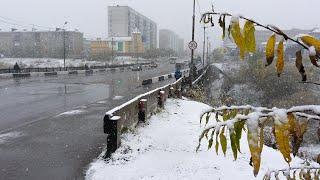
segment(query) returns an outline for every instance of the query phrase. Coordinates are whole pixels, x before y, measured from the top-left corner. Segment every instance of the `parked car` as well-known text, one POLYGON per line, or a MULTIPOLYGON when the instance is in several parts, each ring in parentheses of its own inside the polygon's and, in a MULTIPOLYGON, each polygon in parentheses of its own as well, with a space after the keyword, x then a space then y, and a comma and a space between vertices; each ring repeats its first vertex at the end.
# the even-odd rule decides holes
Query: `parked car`
POLYGON ((142 71, 142 65, 140 64, 136 65, 135 64, 132 68, 132 71, 142 71))

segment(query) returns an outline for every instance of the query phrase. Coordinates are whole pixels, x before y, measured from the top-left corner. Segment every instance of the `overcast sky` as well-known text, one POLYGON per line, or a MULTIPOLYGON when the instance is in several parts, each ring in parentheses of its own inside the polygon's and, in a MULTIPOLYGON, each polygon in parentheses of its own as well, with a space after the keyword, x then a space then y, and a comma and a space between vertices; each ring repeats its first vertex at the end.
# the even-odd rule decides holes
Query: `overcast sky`
MULTIPOLYGON (((171 29, 184 38, 187 43, 191 38, 192 0, 1 0, 0 11, 0 29, 5 30, 15 27, 19 29, 27 28, 31 29, 30 24, 34 24, 49 27, 53 27, 62 26, 65 20, 69 22, 67 28, 73 29, 77 28, 87 36, 91 38, 100 37, 105 38, 107 35, 107 7, 110 5, 128 5, 155 21, 158 25, 159 29, 164 28, 171 29), (7 22, 26 25, 28 27, 21 27, 17 25, 9 25, 7 22)), ((200 7, 196 8, 197 18, 197 25, 200 17, 198 13, 206 11, 211 9, 211 4, 214 3, 216 11, 229 12, 244 15, 252 18, 265 24, 274 24, 283 29, 296 28, 300 28, 309 29, 320 26, 319 12, 320 4, 320 0, 217 0, 213 1, 207 0, 198 0, 200 7)), ((213 44, 219 44, 217 41, 221 35, 218 31, 210 30, 209 34, 213 44)), ((196 30, 197 34, 197 40, 202 42, 202 30, 199 25, 196 30)))

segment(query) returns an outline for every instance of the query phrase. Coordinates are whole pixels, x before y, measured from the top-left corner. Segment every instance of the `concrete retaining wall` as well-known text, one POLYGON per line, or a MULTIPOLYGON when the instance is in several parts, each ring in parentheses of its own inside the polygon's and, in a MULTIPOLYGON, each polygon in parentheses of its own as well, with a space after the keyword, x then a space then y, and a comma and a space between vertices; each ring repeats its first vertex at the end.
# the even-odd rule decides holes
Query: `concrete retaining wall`
POLYGON ((120 138, 121 134, 126 132, 126 131, 134 129, 139 122, 145 122, 146 119, 164 107, 164 103, 167 98, 174 97, 181 97, 181 88, 182 78, 172 84, 167 85, 144 94, 140 95, 118 107, 115 108, 107 112, 104 118, 104 133, 108 134, 107 141, 107 151, 105 155, 106 158, 110 157, 113 152, 119 147, 121 142, 120 138))

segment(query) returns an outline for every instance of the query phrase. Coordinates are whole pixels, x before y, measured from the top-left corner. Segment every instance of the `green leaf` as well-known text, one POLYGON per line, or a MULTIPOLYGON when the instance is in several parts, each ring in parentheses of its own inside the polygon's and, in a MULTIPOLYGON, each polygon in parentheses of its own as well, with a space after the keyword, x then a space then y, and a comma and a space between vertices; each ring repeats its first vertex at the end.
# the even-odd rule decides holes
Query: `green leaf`
POLYGON ((237 154, 238 150, 237 152, 236 138, 236 134, 235 133, 230 131, 230 137, 231 143, 230 141, 231 147, 233 152, 234 160, 237 160, 237 154))
POLYGON ((225 110, 223 113, 223 121, 226 121, 230 119, 230 112, 229 112, 225 110))
POLYGON ((218 155, 219 147, 219 138, 218 140, 219 134, 219 130, 217 130, 216 135, 216 143, 215 148, 217 156, 218 155))
POLYGON ((242 129, 244 128, 245 122, 243 121, 239 121, 235 123, 234 126, 235 140, 236 146, 239 152, 241 153, 240 146, 240 141, 242 134, 242 129))
POLYGON ((229 117, 229 119, 235 118, 238 113, 239 112, 235 109, 231 110, 229 117))
POLYGON ((200 125, 201 125, 203 117, 207 114, 209 113, 205 113, 201 115, 200 121, 200 125))
POLYGON ((211 149, 213 142, 213 138, 210 138, 208 145, 208 150, 211 149))
POLYGON ((198 146, 197 146, 196 151, 196 153, 199 149, 201 145, 201 142, 205 135, 205 133, 208 133, 208 131, 204 132, 203 132, 199 138, 198 146))
POLYGON ((209 121, 211 114, 209 113, 207 113, 206 120, 206 124, 204 125, 207 125, 209 121))
POLYGON ((220 134, 220 141, 222 150, 224 154, 225 155, 226 155, 227 145, 227 139, 225 135, 224 134, 225 127, 223 127, 223 129, 221 133, 220 134))

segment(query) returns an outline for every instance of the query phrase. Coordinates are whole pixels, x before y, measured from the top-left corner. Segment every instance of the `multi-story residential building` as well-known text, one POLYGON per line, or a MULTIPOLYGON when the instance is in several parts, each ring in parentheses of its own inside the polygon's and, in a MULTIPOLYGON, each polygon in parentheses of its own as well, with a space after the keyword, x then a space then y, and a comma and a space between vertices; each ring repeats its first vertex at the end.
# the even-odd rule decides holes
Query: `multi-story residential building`
POLYGON ((166 29, 161 29, 159 32, 159 48, 161 49, 172 50, 176 52, 178 54, 182 54, 184 50, 184 40, 180 38, 177 34, 170 30, 166 29))
POLYGON ((144 44, 143 44, 141 35, 142 34, 138 31, 132 33, 130 37, 110 37, 105 40, 103 40, 100 38, 91 41, 90 50, 91 54, 90 54, 92 58, 102 58, 113 55, 116 56, 133 56, 140 55, 145 52, 144 44))
POLYGON ((157 48, 157 24, 153 21, 145 16, 139 13, 133 9, 127 6, 109 6, 108 9, 108 36, 111 37, 131 37, 132 33, 137 29, 141 33, 142 41, 144 44, 144 48, 147 49, 152 49, 157 48))
POLYGON ((83 34, 79 32, 75 31, 45 31, 41 32, 25 31, 22 32, 0 32, 0 53, 7 57, 20 57, 24 58, 28 57, 30 58, 35 57, 39 58, 43 57, 54 58, 62 58, 65 47, 66 57, 71 58, 79 58, 83 56, 83 34))
POLYGON ((91 41, 90 46, 90 50, 91 58, 95 59, 96 58, 104 58, 111 54, 111 50, 109 46, 107 41, 100 38, 91 41))
POLYGON ((116 54, 120 54, 127 55, 127 54, 132 52, 132 37, 110 37, 106 39, 108 40, 107 41, 108 45, 112 51, 113 50, 116 54), (113 43, 113 47, 112 45, 113 43))

